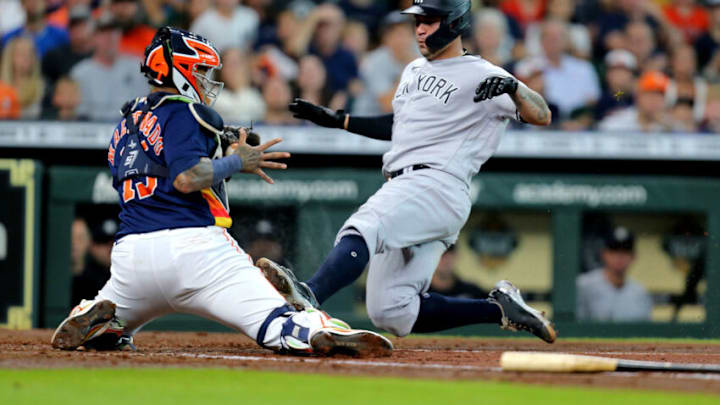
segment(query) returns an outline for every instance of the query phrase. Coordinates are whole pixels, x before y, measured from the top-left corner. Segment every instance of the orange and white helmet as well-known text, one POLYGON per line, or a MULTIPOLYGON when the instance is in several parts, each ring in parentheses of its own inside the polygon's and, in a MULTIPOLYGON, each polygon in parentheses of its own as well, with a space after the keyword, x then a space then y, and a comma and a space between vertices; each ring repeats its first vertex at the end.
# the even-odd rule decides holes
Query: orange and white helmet
POLYGON ((207 39, 199 35, 173 27, 165 26, 158 30, 149 46, 145 49, 145 57, 140 69, 149 80, 149 84, 160 87, 174 87, 183 95, 210 106, 212 106, 223 87, 222 82, 212 80, 214 70, 222 67, 219 52, 207 39))

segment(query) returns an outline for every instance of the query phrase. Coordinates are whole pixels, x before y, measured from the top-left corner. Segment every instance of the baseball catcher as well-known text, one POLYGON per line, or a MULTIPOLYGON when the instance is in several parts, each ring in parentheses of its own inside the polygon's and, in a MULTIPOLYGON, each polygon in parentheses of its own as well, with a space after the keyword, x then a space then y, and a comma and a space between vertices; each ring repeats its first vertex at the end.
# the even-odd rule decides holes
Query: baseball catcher
POLYGON ((227 230, 232 224, 225 185, 227 178, 236 173, 254 174, 272 183, 265 169, 285 169, 286 165, 275 160, 290 157, 288 153, 266 151, 282 139, 273 139, 261 144, 260 137, 249 129, 225 126, 221 117, 210 107, 224 84, 212 80, 212 71, 221 67, 219 54, 211 43, 199 35, 165 26, 159 30, 146 50, 141 70, 153 86, 150 94, 127 103, 122 110, 123 117, 112 134, 107 156, 121 208, 120 225, 112 251, 111 278, 92 300, 83 300, 57 328, 50 343, 58 349, 74 349, 80 346, 113 349, 132 346, 134 334, 154 318, 177 312, 199 315, 235 329, 256 340, 258 345, 283 353, 328 355, 340 352, 355 355, 389 355, 393 347, 387 339, 370 331, 350 329, 347 324, 316 309, 296 309, 270 284, 227 230))

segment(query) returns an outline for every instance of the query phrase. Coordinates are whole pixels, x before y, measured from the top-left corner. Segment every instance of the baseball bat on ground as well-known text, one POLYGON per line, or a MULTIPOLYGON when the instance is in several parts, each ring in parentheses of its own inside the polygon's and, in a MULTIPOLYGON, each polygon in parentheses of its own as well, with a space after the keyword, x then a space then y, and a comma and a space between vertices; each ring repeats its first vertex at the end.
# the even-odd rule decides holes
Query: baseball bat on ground
POLYGON ((657 371, 680 372, 705 372, 720 373, 720 364, 704 364, 678 363, 630 360, 582 355, 541 352, 515 352, 509 351, 502 354, 500 361, 502 371, 545 372, 572 373, 620 371, 657 371))

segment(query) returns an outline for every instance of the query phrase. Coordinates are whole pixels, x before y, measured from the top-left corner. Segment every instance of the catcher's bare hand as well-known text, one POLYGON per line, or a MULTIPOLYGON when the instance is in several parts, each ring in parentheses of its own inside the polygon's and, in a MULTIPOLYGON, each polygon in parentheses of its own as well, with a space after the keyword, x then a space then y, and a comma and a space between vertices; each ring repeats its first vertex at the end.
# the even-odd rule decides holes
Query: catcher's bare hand
POLYGON ((266 174, 263 169, 287 169, 287 164, 271 161, 277 159, 290 158, 290 153, 286 152, 265 152, 267 149, 276 144, 282 142, 282 138, 276 138, 257 146, 252 146, 248 145, 247 140, 248 134, 244 128, 241 128, 239 132, 239 138, 237 143, 231 145, 231 151, 242 159, 243 167, 242 172, 256 174, 268 183, 273 184, 274 180, 266 174))

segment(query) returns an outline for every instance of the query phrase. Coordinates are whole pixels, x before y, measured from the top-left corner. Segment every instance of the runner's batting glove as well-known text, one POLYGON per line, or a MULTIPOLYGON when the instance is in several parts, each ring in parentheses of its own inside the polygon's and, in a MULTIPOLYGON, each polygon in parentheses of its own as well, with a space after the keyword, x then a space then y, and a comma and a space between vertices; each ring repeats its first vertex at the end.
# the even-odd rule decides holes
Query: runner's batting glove
POLYGON ((514 77, 493 76, 484 80, 477 88, 475 92, 474 102, 480 102, 506 93, 512 95, 517 91, 518 86, 518 82, 514 77))
POLYGON ((344 110, 340 110, 334 111, 326 107, 316 105, 303 99, 296 98, 289 106, 289 110, 294 113, 293 117, 301 119, 308 120, 320 126, 331 128, 344 128, 345 117, 346 115, 344 110))

